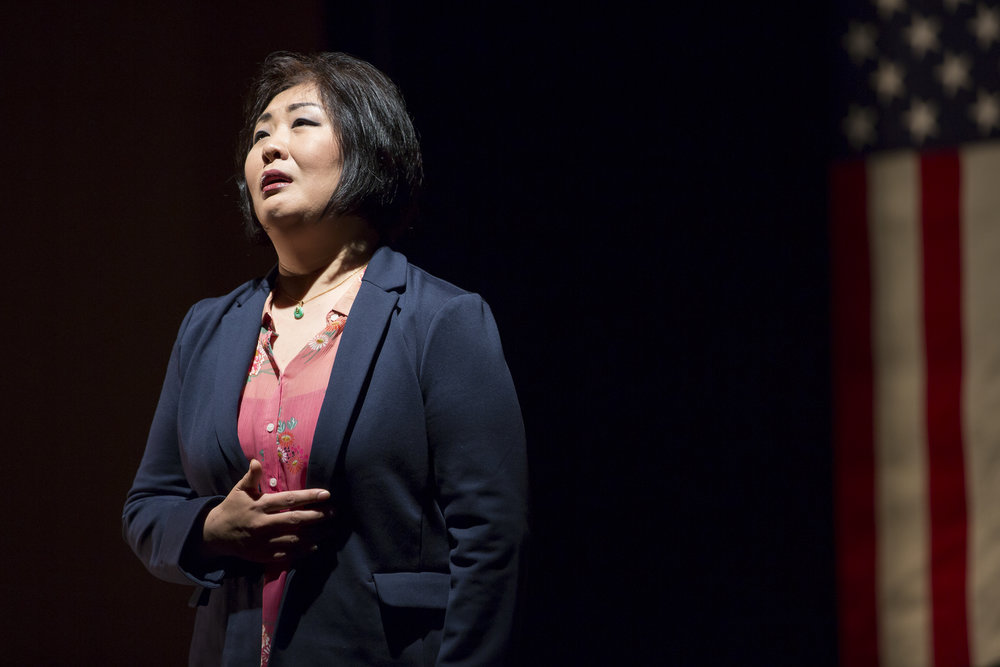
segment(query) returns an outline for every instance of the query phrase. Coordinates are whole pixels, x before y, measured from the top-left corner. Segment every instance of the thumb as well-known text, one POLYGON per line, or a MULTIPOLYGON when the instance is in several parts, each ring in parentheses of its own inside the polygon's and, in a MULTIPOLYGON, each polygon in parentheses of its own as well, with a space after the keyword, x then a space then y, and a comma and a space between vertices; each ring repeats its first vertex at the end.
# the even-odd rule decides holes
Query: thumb
POLYGON ((263 471, 261 462, 253 458, 250 462, 248 471, 237 484, 237 487, 256 499, 260 494, 259 486, 263 471))

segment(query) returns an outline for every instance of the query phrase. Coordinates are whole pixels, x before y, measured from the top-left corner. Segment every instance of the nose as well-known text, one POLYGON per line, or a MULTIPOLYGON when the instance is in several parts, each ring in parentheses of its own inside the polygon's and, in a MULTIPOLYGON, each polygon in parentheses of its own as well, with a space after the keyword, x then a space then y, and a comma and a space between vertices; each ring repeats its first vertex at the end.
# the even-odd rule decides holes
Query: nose
POLYGON ((284 145, 270 137, 262 150, 262 156, 266 165, 276 160, 283 159, 288 155, 284 146, 284 145))

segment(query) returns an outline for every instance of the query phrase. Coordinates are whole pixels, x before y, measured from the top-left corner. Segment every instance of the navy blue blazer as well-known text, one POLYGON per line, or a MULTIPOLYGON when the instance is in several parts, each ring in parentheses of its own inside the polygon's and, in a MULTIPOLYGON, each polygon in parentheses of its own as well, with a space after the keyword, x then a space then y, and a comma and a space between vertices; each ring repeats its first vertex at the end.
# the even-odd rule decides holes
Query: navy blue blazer
MULTIPOLYGON (((289 575, 272 646, 271 665, 502 664, 510 642, 521 551, 526 531, 526 459, 523 421, 494 320, 484 300, 409 265, 404 256, 382 247, 372 257, 342 336, 318 422, 308 469, 308 487, 328 488, 339 510, 335 528, 316 554, 301 560, 289 575)), ((204 515, 225 496, 249 467, 237 437, 237 409, 259 332, 262 308, 271 286, 271 277, 246 283, 226 296, 198 302, 183 320, 172 354, 142 461, 124 506, 124 537, 148 569, 163 580, 201 586, 190 657, 191 665, 256 665, 259 661, 261 572, 259 566, 235 559, 207 562, 199 560, 197 547, 204 515)))

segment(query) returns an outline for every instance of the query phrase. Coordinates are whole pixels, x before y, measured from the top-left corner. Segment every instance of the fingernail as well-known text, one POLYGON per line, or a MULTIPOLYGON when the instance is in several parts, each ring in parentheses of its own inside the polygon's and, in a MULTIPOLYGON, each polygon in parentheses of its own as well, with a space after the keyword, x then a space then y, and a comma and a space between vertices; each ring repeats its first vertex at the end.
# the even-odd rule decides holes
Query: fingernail
POLYGON ((320 500, 325 500, 329 498, 330 498, 330 494, 328 490, 322 490, 317 493, 317 499, 320 500))

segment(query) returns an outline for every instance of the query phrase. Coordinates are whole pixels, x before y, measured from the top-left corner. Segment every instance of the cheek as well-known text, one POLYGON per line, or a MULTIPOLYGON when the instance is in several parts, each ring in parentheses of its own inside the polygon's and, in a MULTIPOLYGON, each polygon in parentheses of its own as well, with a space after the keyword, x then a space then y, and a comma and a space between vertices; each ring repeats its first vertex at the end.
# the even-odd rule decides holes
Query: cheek
POLYGON ((257 188, 252 187, 252 184, 257 177, 254 170, 251 166, 252 157, 252 153, 247 155, 244 164, 244 177, 250 194, 252 198, 257 198, 257 188))
POLYGON ((343 163, 340 159, 339 155, 335 155, 335 158, 331 160, 327 163, 327 172, 329 176, 329 181, 335 186, 338 184, 341 178, 342 174, 343 163))
POLYGON ((318 153, 322 158, 325 168, 337 173, 339 176, 342 166, 342 158, 338 143, 332 136, 320 148, 318 153))

